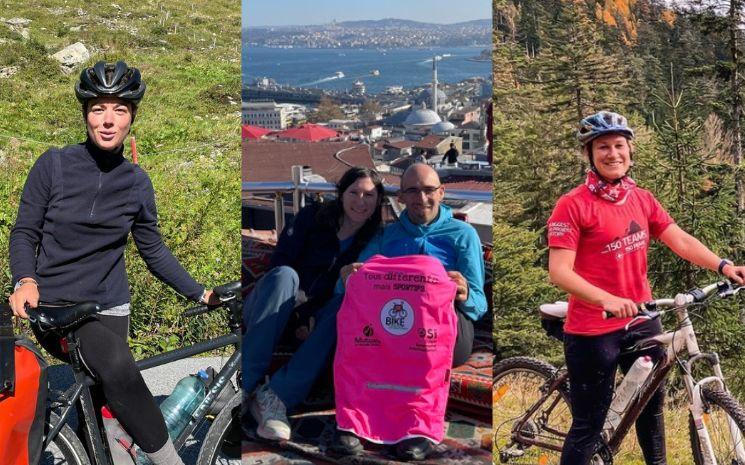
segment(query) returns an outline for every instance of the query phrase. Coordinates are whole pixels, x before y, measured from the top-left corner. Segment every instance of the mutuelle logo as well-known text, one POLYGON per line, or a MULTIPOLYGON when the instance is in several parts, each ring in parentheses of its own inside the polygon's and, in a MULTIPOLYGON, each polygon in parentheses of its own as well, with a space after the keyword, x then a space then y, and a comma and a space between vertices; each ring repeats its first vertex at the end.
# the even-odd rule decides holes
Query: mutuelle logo
POLYGON ((414 312, 411 306, 404 299, 395 299, 387 302, 381 310, 380 317, 381 324, 385 330, 389 333, 397 336, 406 334, 412 329, 414 320, 414 312))

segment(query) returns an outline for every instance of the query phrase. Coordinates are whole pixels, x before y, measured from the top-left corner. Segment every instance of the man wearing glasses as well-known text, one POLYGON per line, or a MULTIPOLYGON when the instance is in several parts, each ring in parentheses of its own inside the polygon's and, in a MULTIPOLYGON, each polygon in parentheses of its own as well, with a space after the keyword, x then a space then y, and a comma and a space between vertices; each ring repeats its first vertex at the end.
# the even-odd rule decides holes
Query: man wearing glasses
MULTIPOLYGON (((454 351, 453 366, 459 366, 467 360, 472 350, 474 334, 473 323, 483 316, 487 309, 484 287, 485 272, 480 241, 474 228, 465 222, 453 218, 451 208, 441 204, 444 197, 444 189, 435 170, 425 163, 415 163, 405 170, 401 178, 399 201, 406 206, 398 221, 386 227, 384 231, 376 236, 360 254, 358 261, 363 262, 374 255, 379 254, 389 257, 408 255, 429 255, 440 260, 450 277, 457 285, 455 307, 458 320, 458 332, 454 351)), ((415 460, 422 460, 430 450, 430 442, 422 437, 404 440, 398 449, 399 455, 415 460)), ((353 263, 341 269, 342 282, 346 282, 347 277, 361 267, 363 263, 353 263)))

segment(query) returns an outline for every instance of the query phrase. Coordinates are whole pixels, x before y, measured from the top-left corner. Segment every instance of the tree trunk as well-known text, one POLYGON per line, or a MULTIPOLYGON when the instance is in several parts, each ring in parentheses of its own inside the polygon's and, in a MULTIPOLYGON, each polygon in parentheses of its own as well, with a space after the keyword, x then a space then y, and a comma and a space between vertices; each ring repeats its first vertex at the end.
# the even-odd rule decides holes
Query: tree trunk
POLYGON ((740 169, 742 164, 742 148, 741 125, 742 106, 739 58, 739 30, 741 19, 741 14, 742 0, 730 0, 729 17, 730 48, 732 57, 733 70, 731 79, 732 89, 732 132, 733 136, 732 155, 736 173, 737 214, 742 214, 745 209, 745 195, 743 183, 743 177, 740 169))

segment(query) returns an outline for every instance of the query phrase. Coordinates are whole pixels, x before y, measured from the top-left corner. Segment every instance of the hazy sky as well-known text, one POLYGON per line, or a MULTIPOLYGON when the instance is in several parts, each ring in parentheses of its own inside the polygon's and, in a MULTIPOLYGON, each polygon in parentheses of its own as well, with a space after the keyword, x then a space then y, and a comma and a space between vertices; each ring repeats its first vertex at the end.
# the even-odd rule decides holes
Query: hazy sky
POLYGON ((477 19, 489 19, 492 15, 491 8, 492 0, 376 0, 372 1, 344 0, 242 0, 243 26, 263 26, 325 24, 334 20, 339 21, 369 19, 395 18, 437 23, 452 23, 477 19))

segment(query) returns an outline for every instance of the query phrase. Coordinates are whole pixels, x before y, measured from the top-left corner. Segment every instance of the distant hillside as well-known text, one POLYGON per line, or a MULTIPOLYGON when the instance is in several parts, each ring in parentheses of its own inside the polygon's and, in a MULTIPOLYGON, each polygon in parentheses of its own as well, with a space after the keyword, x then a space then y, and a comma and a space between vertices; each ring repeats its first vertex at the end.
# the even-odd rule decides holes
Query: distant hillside
POLYGON ((244 29, 244 43, 251 46, 316 48, 359 48, 372 47, 395 48, 442 46, 455 46, 486 45, 490 43, 491 35, 491 19, 484 19, 448 24, 439 24, 392 18, 376 20, 365 20, 336 22, 320 25, 307 25, 260 27, 249 27, 244 29))
POLYGON ((453 23, 430 23, 411 20, 392 18, 386 18, 378 20, 360 20, 336 22, 324 24, 304 25, 263 26, 250 26, 243 29, 246 30, 266 30, 268 29, 278 31, 305 30, 326 29, 336 27, 341 27, 353 29, 382 28, 399 28, 422 29, 429 29, 447 27, 460 27, 464 26, 487 27, 491 27, 491 19, 482 19, 453 23))

